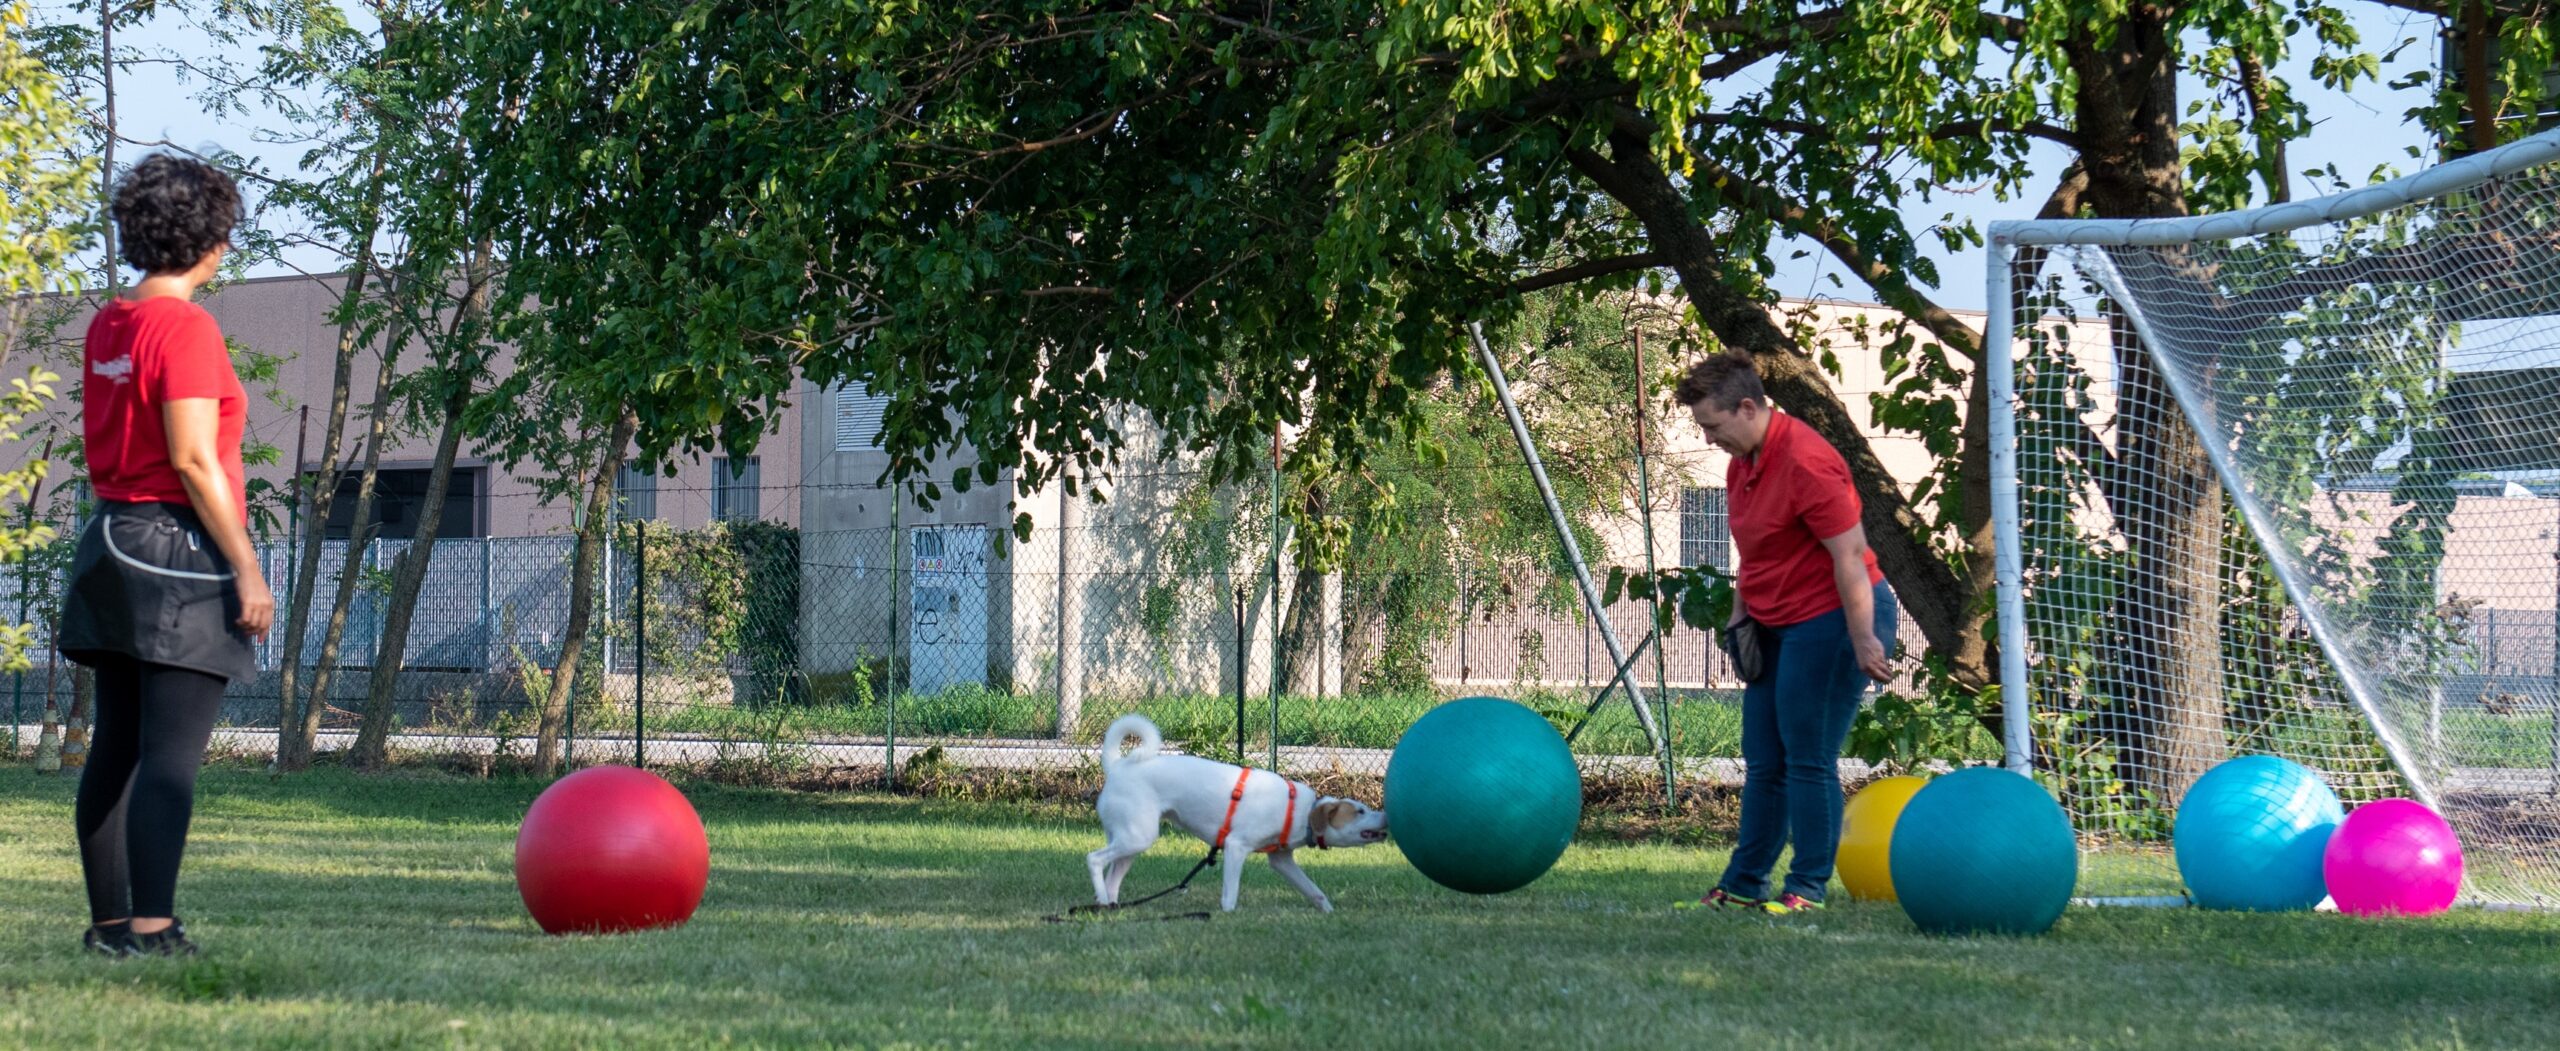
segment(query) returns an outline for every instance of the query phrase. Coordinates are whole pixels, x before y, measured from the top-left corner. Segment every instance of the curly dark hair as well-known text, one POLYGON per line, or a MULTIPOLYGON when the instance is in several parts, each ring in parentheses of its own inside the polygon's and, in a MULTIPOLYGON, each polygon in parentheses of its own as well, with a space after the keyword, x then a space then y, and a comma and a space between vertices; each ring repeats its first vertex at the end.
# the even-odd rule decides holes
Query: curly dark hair
POLYGON ((1765 390, 1751 355, 1740 351, 1728 351, 1708 358, 1694 365, 1674 389, 1675 400, 1685 408, 1706 400, 1716 411, 1733 412, 1742 401, 1768 402, 1765 390))
POLYGON ((161 152, 145 157, 118 181, 112 205, 123 260, 149 274, 189 270, 217 246, 227 243, 244 210, 237 185, 228 174, 204 162, 161 152))

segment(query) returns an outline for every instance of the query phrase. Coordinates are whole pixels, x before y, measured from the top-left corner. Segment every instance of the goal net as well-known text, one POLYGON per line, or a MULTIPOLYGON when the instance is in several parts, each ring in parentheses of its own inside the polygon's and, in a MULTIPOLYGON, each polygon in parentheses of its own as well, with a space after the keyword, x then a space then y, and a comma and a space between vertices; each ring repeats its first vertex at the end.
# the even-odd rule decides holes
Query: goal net
POLYGON ((2465 900, 2560 905, 2560 315, 2560 137, 2546 135, 2338 197, 2189 220, 2016 222, 1994 227, 1991 345, 2013 348, 2012 389, 1995 382, 1995 444, 2014 457, 2014 474, 1995 463, 2001 533, 2004 690, 2030 700, 2008 730, 2012 765, 2027 759, 2060 794, 2092 855, 2085 885, 2098 894, 2176 893, 2167 835, 2186 786, 2224 757, 2275 753, 2319 770, 2347 804, 2400 795, 2431 804, 2458 830, 2467 856, 2465 900))

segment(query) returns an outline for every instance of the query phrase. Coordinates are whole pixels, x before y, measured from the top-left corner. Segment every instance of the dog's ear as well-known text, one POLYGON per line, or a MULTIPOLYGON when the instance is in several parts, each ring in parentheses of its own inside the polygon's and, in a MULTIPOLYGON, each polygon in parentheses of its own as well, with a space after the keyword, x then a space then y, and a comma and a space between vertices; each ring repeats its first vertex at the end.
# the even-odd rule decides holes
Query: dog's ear
POLYGON ((1312 816, 1316 823, 1332 828, 1347 827, 1359 818, 1359 805, 1350 801, 1337 799, 1319 803, 1314 809, 1312 816))

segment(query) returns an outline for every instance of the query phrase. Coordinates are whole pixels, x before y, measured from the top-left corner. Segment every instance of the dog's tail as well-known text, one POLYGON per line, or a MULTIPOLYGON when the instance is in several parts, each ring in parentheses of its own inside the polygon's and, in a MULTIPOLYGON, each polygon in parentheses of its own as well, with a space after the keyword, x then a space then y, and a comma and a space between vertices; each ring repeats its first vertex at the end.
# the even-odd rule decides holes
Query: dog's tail
POLYGON ((1162 742, 1159 728, 1143 715, 1132 713, 1115 719, 1106 729, 1100 748, 1100 759, 1106 773, 1123 763, 1154 758, 1159 752, 1162 742), (1123 743, 1134 738, 1135 744, 1124 754, 1120 750, 1123 743))

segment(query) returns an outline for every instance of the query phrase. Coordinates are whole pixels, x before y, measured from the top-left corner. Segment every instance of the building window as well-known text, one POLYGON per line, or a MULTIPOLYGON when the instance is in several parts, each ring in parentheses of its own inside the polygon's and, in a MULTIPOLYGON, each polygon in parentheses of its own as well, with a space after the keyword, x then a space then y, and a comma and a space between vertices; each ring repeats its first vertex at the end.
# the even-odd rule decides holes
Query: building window
POLYGON ((741 460, 728 457, 713 457, 714 491, 714 517, 721 520, 740 521, 757 519, 760 514, 759 496, 760 474, 759 457, 749 456, 741 460))
POLYGON ((626 520, 656 519, 657 513, 658 477, 652 472, 629 463, 624 463, 618 469, 614 485, 617 515, 626 520))
POLYGON ((1686 566, 1704 566, 1724 570, 1731 569, 1731 545, 1726 491, 1720 488, 1687 487, 1682 489, 1680 505, 1681 535, 1680 560, 1686 566))
POLYGON ((875 450, 881 429, 887 400, 885 396, 873 394, 865 384, 855 381, 836 388, 834 394, 835 452, 866 452, 875 450))
MULTIPOLYGON (((432 477, 431 468, 384 468, 377 470, 370 519, 362 539, 406 539, 414 537, 432 477)), ((455 467, 450 474, 435 535, 439 540, 486 536, 481 515, 484 467, 455 467)), ((342 473, 324 525, 326 539, 350 540, 362 471, 342 473)))

